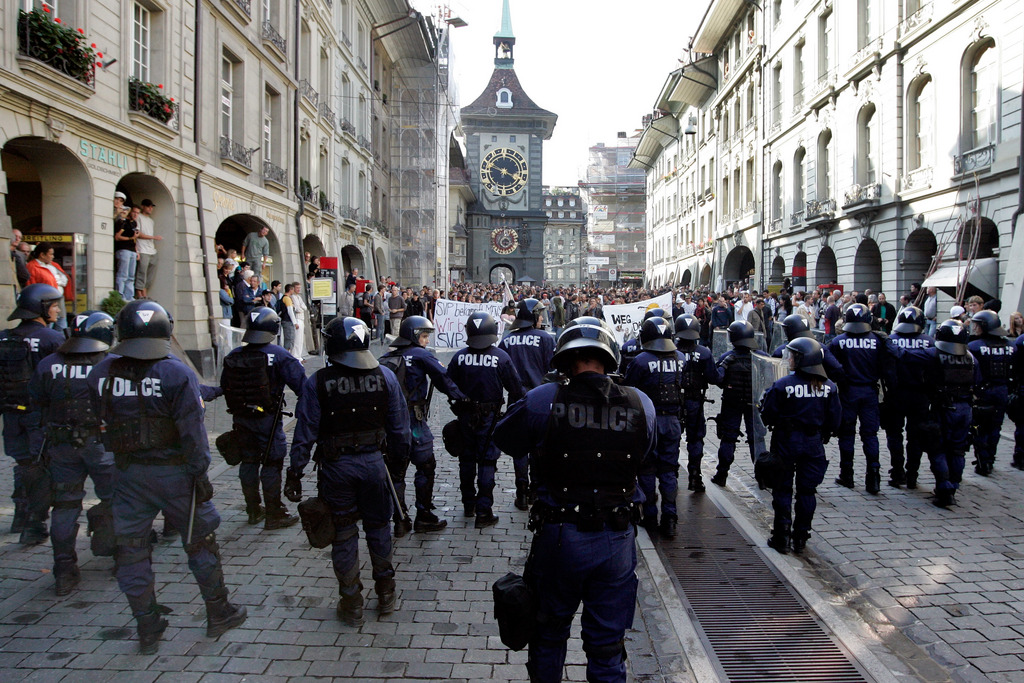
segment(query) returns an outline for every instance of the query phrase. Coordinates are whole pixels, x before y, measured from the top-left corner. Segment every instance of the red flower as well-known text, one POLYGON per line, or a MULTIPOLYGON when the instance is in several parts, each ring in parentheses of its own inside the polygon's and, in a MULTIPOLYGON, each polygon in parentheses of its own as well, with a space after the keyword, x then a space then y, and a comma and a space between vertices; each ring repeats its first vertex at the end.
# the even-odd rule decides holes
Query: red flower
POLYGON ((166 106, 163 108, 165 113, 171 113, 171 109, 168 107, 166 106))
POLYGON ((164 88, 163 87, 163 84, 159 84, 156 86, 160 89, 164 88))
POLYGON ((96 49, 96 47, 97 47, 95 43, 92 43, 91 46, 92 49, 96 49))
POLYGON ((59 18, 55 18, 54 21, 59 24, 61 23, 61 19, 59 18))
POLYGON ((51 11, 48 6, 44 4, 43 7, 43 11, 47 13, 51 13, 49 12, 51 11))
POLYGON ((78 28, 76 29, 80 34, 84 35, 84 30, 82 28, 78 28))
POLYGON ((57 49, 59 50, 57 50, 59 54, 62 54, 63 52, 64 51, 60 48, 57 49))
POLYGON ((100 58, 104 57, 102 52, 98 52, 97 55, 100 58))
POLYGON ((102 63, 100 62, 96 62, 95 65, 97 67, 102 68, 102 63))
POLYGON ((144 102, 142 98, 138 99, 138 103, 140 106, 144 104, 144 102))
POLYGON ((174 102, 174 98, 172 96, 170 99, 171 102, 174 102))

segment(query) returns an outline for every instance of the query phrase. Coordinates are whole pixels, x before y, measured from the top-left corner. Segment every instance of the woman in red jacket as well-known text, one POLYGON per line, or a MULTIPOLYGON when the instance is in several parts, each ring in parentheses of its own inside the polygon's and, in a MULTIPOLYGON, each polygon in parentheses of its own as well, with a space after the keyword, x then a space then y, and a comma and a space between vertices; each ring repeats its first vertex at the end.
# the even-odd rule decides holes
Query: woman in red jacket
MULTIPOLYGON (((41 283, 51 285, 64 293, 65 302, 71 300, 74 295, 74 287, 70 285, 70 278, 62 268, 54 260, 54 247, 50 244, 43 242, 36 245, 31 254, 27 266, 30 276, 27 284, 41 283)), ((61 330, 67 328, 67 319, 66 314, 58 317, 53 329, 61 330)))

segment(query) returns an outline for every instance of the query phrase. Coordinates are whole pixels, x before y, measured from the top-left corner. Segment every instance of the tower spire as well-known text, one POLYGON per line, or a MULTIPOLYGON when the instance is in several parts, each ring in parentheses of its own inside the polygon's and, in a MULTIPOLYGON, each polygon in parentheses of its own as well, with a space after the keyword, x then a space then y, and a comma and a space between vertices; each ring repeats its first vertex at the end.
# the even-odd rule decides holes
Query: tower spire
POLYGON ((498 32, 494 36, 493 40, 495 47, 495 68, 502 69, 512 69, 514 62, 514 53, 515 37, 512 28, 510 15, 509 0, 503 0, 502 17, 501 26, 498 32))

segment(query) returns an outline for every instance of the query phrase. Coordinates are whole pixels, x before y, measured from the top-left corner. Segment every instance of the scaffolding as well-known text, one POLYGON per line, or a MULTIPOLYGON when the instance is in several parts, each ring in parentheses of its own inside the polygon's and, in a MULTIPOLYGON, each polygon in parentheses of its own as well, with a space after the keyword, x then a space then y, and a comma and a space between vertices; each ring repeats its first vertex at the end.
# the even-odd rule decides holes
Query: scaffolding
POLYGON ((628 168, 640 136, 627 137, 625 133, 620 133, 614 145, 599 144, 590 147, 586 181, 580 183, 589 212, 587 262, 589 280, 605 286, 617 283, 642 284, 646 265, 646 173, 641 169, 628 168))

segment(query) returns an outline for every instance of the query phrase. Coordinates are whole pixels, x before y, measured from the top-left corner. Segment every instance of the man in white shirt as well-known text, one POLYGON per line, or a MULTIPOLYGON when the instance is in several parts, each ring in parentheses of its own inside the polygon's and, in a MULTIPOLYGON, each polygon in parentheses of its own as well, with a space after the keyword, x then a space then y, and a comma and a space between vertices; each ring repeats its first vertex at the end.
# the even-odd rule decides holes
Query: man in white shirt
POLYGON ((692 300, 692 296, 689 294, 685 294, 684 301, 681 307, 684 314, 693 315, 696 310, 696 304, 692 300))
POLYGON ((927 287, 926 294, 923 304, 923 312, 926 320, 924 330, 924 334, 930 336, 934 336, 937 326, 937 291, 935 287, 927 287))
POLYGON ((156 205, 148 198, 142 200, 140 213, 137 219, 138 229, 136 236, 136 248, 138 260, 135 277, 135 299, 146 298, 154 280, 157 266, 157 251, 155 242, 164 238, 155 235, 155 225, 152 215, 156 205))
POLYGON ((744 292, 741 300, 734 306, 735 320, 738 321, 746 321, 750 313, 754 307, 751 296, 749 292, 744 292))

